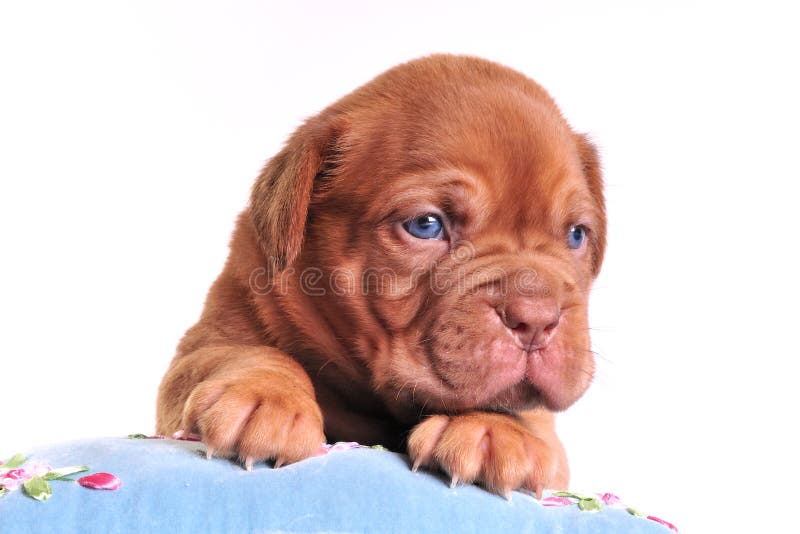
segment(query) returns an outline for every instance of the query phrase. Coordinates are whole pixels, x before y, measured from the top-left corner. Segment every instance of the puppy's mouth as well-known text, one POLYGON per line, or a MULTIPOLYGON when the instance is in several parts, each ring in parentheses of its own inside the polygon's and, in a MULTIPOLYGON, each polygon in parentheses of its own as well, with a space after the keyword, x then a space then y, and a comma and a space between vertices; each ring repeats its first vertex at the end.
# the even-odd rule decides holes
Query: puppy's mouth
POLYGON ((579 397, 573 383, 581 379, 574 376, 582 373, 581 362, 575 362, 573 349, 567 340, 557 335, 545 346, 532 349, 524 347, 499 324, 491 324, 495 319, 490 316, 484 331, 490 333, 480 337, 474 342, 458 351, 439 350, 436 343, 428 347, 429 372, 434 375, 435 383, 430 401, 431 407, 454 411, 481 409, 512 411, 531 408, 543 404, 553 410, 564 410, 579 397))

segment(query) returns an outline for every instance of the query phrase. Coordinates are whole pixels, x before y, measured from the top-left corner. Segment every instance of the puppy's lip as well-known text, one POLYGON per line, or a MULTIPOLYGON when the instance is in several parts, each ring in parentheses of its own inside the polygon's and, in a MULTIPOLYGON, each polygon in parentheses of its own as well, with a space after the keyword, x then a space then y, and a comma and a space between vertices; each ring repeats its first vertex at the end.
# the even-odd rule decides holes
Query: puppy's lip
POLYGON ((565 384, 563 375, 566 358, 559 351, 552 348, 545 348, 528 353, 526 363, 525 381, 536 389, 541 400, 550 410, 561 411, 568 407, 575 401, 565 384))
POLYGON ((484 350, 488 349, 487 357, 493 359, 494 363, 491 373, 483 378, 480 386, 474 382, 468 387, 456 377, 455 382, 444 369, 437 365, 432 365, 431 369, 440 385, 446 388, 448 393, 439 392, 443 401, 441 406, 449 409, 466 410, 472 410, 496 404, 497 399, 510 395, 517 397, 522 391, 531 386, 526 378, 528 357, 525 351, 520 348, 512 340, 505 336, 497 336, 487 343, 488 347, 484 345, 484 350))

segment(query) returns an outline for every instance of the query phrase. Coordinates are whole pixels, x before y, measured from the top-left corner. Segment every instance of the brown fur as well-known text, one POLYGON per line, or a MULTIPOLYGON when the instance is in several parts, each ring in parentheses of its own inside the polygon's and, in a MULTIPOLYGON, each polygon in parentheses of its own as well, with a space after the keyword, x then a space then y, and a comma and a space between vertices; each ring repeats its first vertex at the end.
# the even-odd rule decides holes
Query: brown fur
POLYGON ((437 55, 395 67, 302 124, 256 180, 249 208, 239 217, 225 268, 210 290, 201 319, 184 337, 159 390, 157 432, 168 435, 179 430, 199 432, 211 452, 230 451, 249 462, 271 458, 282 464, 310 456, 324 439, 378 443, 409 452, 415 464, 444 469, 456 480, 480 483, 503 494, 515 488, 567 487, 567 458, 554 430, 553 412, 567 408, 586 391, 594 370, 587 324, 587 294, 602 262, 605 245, 605 214, 598 154, 584 136, 573 133, 544 89, 513 70, 477 58, 437 55), (403 222, 430 212, 442 215, 448 238, 422 241, 403 230, 403 222), (576 250, 566 246, 567 231, 578 223, 588 228, 586 244, 576 250))

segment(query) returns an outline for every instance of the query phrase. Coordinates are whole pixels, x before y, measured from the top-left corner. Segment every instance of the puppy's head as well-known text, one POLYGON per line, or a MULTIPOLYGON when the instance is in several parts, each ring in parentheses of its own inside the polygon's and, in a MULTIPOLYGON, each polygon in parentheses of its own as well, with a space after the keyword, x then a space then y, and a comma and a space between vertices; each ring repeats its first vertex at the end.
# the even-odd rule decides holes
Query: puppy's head
POLYGON ((547 93, 531 80, 510 69, 480 59, 451 56, 433 56, 395 67, 306 122, 292 137, 283 151, 269 162, 253 189, 250 211, 266 260, 281 274, 291 270, 293 280, 279 300, 288 310, 283 319, 301 333, 299 342, 340 369, 362 368, 375 390, 398 418, 423 411, 516 410, 540 404, 561 411, 578 399, 589 385, 594 369, 587 324, 587 292, 600 267, 605 244, 605 213, 597 151, 584 137, 572 131, 547 93))

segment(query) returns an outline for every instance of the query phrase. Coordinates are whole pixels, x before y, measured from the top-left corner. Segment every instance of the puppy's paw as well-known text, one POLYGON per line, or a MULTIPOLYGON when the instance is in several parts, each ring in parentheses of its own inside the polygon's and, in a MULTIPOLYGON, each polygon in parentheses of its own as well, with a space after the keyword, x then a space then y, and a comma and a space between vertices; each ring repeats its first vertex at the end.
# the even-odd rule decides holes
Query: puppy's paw
POLYGON ((255 462, 274 458, 276 467, 298 461, 313 455, 325 441, 321 411, 308 384, 288 374, 265 371, 252 371, 243 374, 208 380, 198 384, 187 399, 183 413, 182 428, 187 432, 197 430, 207 447, 207 455, 237 455, 249 470, 255 462))
POLYGON ((558 469, 557 460, 558 455, 547 442, 535 436, 526 427, 511 416, 491 413, 475 412, 456 416, 434 415, 413 428, 408 443, 408 450, 413 462, 414 471, 421 466, 441 469, 452 477, 451 487, 460 482, 481 484, 491 491, 502 495, 509 499, 512 489, 527 489, 535 492, 541 497, 542 490, 553 482, 558 469))

